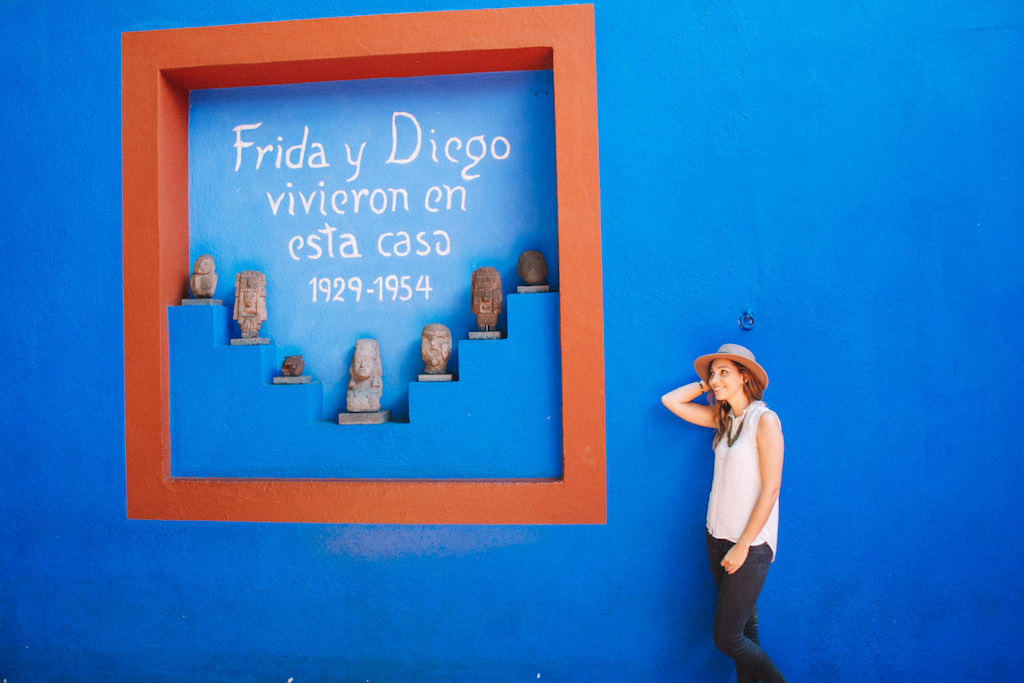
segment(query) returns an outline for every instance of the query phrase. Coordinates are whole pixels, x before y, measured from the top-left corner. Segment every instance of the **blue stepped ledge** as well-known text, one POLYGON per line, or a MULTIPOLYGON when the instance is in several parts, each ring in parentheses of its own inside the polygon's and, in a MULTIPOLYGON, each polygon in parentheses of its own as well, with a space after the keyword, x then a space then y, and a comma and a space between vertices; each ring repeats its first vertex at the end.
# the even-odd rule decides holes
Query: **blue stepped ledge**
POLYGON ((230 308, 223 306, 177 306, 169 308, 171 454, 171 474, 177 477, 337 478, 559 478, 562 473, 561 379, 558 294, 506 294, 508 334, 504 340, 458 340, 458 382, 422 382, 409 378, 409 423, 343 426, 323 421, 323 386, 317 381, 304 385, 272 385, 283 357, 277 346, 229 346, 230 308))

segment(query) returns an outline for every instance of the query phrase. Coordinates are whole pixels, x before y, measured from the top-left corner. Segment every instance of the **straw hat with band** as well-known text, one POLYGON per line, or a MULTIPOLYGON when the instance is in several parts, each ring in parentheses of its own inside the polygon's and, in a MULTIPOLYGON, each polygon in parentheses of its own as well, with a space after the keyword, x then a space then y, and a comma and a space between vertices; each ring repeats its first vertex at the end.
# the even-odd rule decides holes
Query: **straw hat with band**
POLYGON ((765 388, 768 384, 768 377, 766 372, 756 361, 753 353, 742 345, 728 343, 720 346, 717 352, 700 356, 694 362, 695 370, 706 386, 709 378, 711 363, 716 359, 727 359, 745 367, 758 378, 765 388))

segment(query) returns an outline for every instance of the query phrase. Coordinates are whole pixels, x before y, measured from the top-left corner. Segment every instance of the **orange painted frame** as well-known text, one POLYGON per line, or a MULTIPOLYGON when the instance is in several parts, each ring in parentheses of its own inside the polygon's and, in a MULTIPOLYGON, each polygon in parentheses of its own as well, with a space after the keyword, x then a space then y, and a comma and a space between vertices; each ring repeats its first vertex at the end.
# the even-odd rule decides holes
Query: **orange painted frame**
POLYGON ((122 35, 123 231, 127 511, 130 518, 197 520, 359 523, 485 524, 601 523, 606 520, 603 334, 596 85, 593 10, 587 5, 369 16, 127 33, 122 35), (491 480, 241 479, 182 478, 170 476, 170 445, 167 308, 184 296, 188 275, 188 96, 191 89, 526 69, 554 70, 563 402, 563 476, 559 479, 491 480))

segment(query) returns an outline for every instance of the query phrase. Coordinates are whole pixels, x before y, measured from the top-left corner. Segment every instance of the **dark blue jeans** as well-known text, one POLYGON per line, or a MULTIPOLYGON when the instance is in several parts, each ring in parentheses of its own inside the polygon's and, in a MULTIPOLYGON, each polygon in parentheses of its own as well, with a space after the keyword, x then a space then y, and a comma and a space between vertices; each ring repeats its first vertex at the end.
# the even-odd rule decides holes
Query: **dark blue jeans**
POLYGON ((734 574, 727 574, 720 563, 734 543, 730 541, 715 538, 706 532, 706 544, 711 571, 718 591, 713 630, 714 642, 717 648, 735 661, 738 683, 768 683, 785 682, 784 678, 768 656, 760 647, 758 636, 758 619, 756 603, 766 578, 772 558, 772 551, 767 544, 751 546, 746 561, 734 574))

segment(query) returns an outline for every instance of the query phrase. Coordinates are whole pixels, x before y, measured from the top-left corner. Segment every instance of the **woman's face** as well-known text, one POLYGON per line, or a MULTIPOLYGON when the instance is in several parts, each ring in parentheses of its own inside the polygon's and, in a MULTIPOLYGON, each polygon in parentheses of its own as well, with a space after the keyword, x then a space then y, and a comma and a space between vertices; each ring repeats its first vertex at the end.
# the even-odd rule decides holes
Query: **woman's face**
POLYGON ((735 363, 725 359, 717 359, 712 362, 708 385, 713 391, 716 402, 732 402, 732 398, 738 395, 743 397, 743 376, 735 363))

